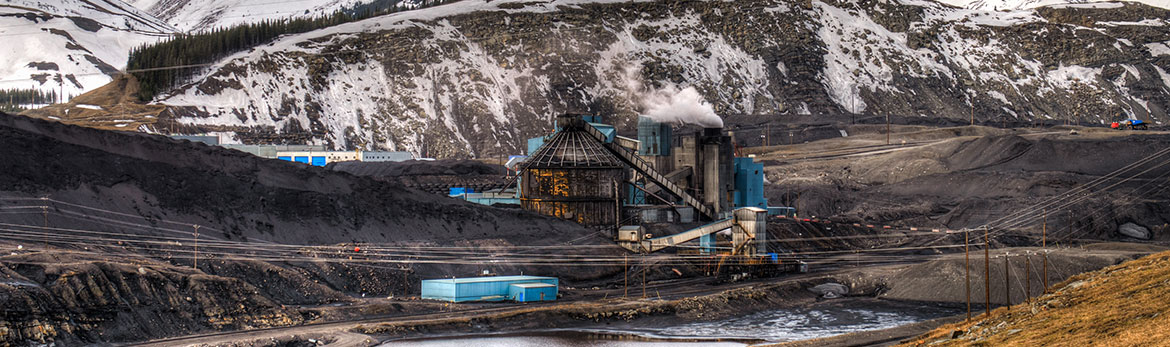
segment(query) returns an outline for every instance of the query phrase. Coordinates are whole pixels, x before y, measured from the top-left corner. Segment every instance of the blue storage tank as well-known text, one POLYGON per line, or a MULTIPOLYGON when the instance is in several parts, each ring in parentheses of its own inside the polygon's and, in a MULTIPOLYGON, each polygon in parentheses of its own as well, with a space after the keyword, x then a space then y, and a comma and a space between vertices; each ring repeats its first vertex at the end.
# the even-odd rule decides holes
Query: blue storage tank
POLYGON ((544 300, 551 300, 556 299, 558 279, 553 277, 527 276, 498 276, 492 277, 455 278, 447 279, 431 279, 422 281, 421 298, 456 302, 479 301, 499 301, 511 299, 513 291, 512 286, 516 284, 543 284, 547 286, 527 286, 530 288, 514 289, 524 291, 524 301, 533 301, 540 300, 540 293, 544 293, 544 300), (530 299, 529 290, 536 295, 534 299, 530 299))

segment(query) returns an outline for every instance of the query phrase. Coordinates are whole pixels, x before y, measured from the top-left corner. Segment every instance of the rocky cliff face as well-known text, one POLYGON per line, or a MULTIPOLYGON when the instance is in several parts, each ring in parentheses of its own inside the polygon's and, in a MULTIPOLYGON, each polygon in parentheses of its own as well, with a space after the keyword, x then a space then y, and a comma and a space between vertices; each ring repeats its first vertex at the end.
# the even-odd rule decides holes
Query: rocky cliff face
POLYGON ((548 130, 556 114, 573 110, 612 115, 607 121, 627 126, 642 107, 629 91, 629 80, 643 81, 650 87, 693 86, 722 114, 769 115, 779 121, 790 115, 857 113, 861 114, 976 119, 983 122, 1053 120, 1105 123, 1124 116, 1162 123, 1170 103, 1170 11, 1130 2, 1055 6, 1007 12, 961 9, 930 2, 909 0, 805 1, 773 0, 723 1, 470 1, 391 15, 290 37, 226 59, 198 79, 155 101, 170 106, 170 116, 201 131, 228 131, 249 142, 298 138, 339 148, 393 149, 434 157, 471 157, 520 152, 525 139, 548 130))

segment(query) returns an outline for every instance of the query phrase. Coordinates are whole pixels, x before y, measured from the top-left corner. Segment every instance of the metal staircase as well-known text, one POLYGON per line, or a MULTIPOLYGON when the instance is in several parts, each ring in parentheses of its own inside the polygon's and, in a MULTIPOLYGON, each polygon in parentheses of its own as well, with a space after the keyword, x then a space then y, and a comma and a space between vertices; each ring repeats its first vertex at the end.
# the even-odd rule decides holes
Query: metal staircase
POLYGON ((686 192, 680 187, 674 184, 663 175, 659 173, 647 162, 639 157, 632 151, 627 148, 615 143, 607 143, 605 135, 591 125, 585 124, 585 131, 596 140, 605 148, 621 160, 653 183, 657 184, 672 194, 680 197, 686 205, 693 207, 697 213, 705 217, 709 220, 714 219, 714 211, 709 207, 686 192))

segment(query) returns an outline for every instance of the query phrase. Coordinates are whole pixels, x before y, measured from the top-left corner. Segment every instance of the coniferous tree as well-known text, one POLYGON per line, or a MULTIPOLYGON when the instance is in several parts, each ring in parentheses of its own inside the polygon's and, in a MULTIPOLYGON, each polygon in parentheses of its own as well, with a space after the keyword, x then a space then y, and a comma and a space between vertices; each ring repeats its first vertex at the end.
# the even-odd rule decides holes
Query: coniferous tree
MULTIPOLYGON (((140 89, 138 96, 142 101, 149 101, 159 93, 172 88, 196 75, 202 65, 211 63, 235 53, 272 41, 282 35, 301 33, 399 11, 403 9, 396 0, 388 0, 391 5, 344 9, 324 17, 274 20, 266 20, 256 23, 244 24, 226 28, 216 28, 203 33, 177 35, 170 39, 151 45, 139 47, 131 51, 127 68, 139 81, 140 89)), ((456 0, 435 0, 422 3, 427 7, 456 0)))

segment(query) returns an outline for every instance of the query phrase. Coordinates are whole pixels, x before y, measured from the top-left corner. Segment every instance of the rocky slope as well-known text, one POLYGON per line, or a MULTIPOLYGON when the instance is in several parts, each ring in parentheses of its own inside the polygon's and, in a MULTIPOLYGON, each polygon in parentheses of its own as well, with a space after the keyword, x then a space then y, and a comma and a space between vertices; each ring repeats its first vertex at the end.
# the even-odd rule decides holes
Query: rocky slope
POLYGON ((158 19, 118 0, 12 0, 0 4, 0 36, 5 38, 4 54, 0 54, 0 89, 36 89, 44 91, 55 91, 67 98, 106 85, 118 71, 125 67, 129 51, 135 47, 156 42, 171 36, 177 30, 158 19))
POLYGON ((1170 84, 1169 11, 1136 3, 1109 3, 1091 8, 1060 6, 1005 12, 961 9, 926 1, 805 1, 761 0, 725 2, 562 0, 547 2, 469 0, 432 8, 385 16, 295 36, 226 59, 198 79, 155 101, 170 106, 170 116, 201 131, 233 131, 243 142, 257 141, 262 133, 296 134, 336 148, 397 149, 435 157, 470 157, 519 152, 525 138, 547 131, 555 114, 577 110, 612 115, 610 121, 626 126, 642 108, 638 88, 694 87, 723 115, 766 115, 779 122, 789 115, 858 113, 863 115, 966 119, 973 113, 979 121, 1059 119, 1098 124, 1126 116, 1159 123, 1165 120, 1170 84))
MULTIPOLYGON (((1056 5, 1060 6, 1069 5, 1085 7, 1102 6, 1114 6, 1109 2, 1115 2, 1117 1, 1099 0, 987 0, 939 0, 939 2, 958 7, 977 9, 998 11, 1028 9, 1032 9, 1045 6, 1051 6, 1056 5)), ((1165 8, 1170 8, 1170 1, 1162 0, 1123 0, 1146 4, 1150 6, 1165 8)))

